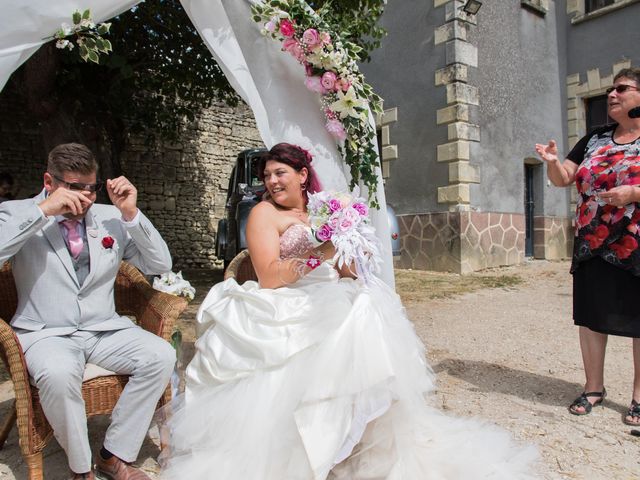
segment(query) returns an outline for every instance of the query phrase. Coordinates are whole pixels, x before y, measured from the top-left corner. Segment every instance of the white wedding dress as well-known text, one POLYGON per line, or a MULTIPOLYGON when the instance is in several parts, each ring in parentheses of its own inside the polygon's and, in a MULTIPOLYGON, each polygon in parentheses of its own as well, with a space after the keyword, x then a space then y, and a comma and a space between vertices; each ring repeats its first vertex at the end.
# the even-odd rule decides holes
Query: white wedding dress
MULTIPOLYGON (((398 296, 382 281, 366 286, 358 280, 342 279, 327 261, 294 284, 280 289, 261 289, 255 281, 239 285, 232 278, 214 286, 200 308, 197 319, 199 334, 196 354, 186 370, 187 387, 183 406, 175 409, 167 427, 171 432, 171 446, 161 478, 174 479, 266 480, 375 479, 404 480, 443 479, 512 479, 534 478, 532 467, 537 455, 536 448, 517 446, 508 433, 488 423, 449 417, 427 404, 424 396, 434 389, 434 375, 424 359, 424 348, 407 317, 398 296)), ((306 225, 293 225, 281 237, 281 256, 295 258, 308 249, 306 225)))

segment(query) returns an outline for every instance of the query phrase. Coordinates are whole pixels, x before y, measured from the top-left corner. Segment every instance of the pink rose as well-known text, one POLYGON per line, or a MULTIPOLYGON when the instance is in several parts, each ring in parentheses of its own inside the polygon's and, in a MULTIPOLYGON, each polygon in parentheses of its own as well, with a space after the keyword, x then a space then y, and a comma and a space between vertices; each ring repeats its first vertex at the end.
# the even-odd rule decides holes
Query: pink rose
POLYGON ((322 85, 328 90, 333 90, 337 79, 337 77, 334 72, 328 71, 322 75, 322 85))
POLYGON ((282 44, 282 48, 283 50, 291 53, 292 50, 295 45, 297 45, 297 41, 291 38, 288 38, 284 40, 282 44))
POLYGON ((328 206, 331 213, 335 212, 341 209, 341 205, 339 200, 336 199, 332 199, 328 202, 328 206))
POLYGON ((353 206, 354 209, 362 216, 366 216, 368 213, 368 208, 365 204, 361 203, 355 203, 353 206))
POLYGON ((340 216, 338 212, 337 214, 333 214, 329 219, 327 223, 332 230, 336 230, 338 228, 340 221, 340 216))
POLYGON ((311 47, 315 46, 321 42, 319 33, 316 29, 310 28, 304 32, 302 37, 303 41, 307 46, 311 47))
POLYGON ((298 43, 295 44, 290 51, 291 55, 293 55, 299 62, 303 61, 305 57, 304 54, 304 50, 302 46, 298 43))
POLYGON ((326 224, 316 231, 316 237, 319 241, 324 242, 330 240, 333 234, 333 230, 326 224))
POLYGON ((361 220, 361 216, 357 210, 351 207, 344 210, 343 217, 343 219, 346 219, 350 221, 355 225, 359 224, 361 220))
POLYGON ((348 80, 344 79, 338 79, 335 84, 334 87, 335 90, 338 91, 342 90, 343 92, 347 92, 351 84, 348 80))
POLYGON ((287 19, 285 19, 280 22, 280 32, 283 36, 288 38, 293 37, 294 33, 295 35, 295 30, 293 25, 291 21, 287 19))
POLYGON ((305 78, 305 86, 310 90, 317 93, 323 94, 327 93, 325 88, 322 85, 320 76, 310 76, 305 78))
POLYGON ((354 224, 351 220, 347 218, 343 218, 340 223, 339 228, 342 232, 347 232, 353 228, 354 224))
POLYGON ((326 45, 331 43, 331 38, 329 33, 325 32, 321 32, 319 35, 321 42, 326 45))
POLYGON ((340 120, 334 118, 327 121, 325 126, 327 130, 336 140, 343 141, 347 139, 347 134, 340 120))

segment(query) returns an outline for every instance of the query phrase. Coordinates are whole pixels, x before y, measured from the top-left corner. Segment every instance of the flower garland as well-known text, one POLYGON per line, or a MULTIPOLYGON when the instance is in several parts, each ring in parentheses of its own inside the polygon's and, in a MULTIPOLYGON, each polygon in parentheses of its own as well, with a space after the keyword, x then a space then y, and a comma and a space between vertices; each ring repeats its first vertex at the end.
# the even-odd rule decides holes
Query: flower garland
POLYGON ((79 54, 82 60, 86 62, 91 61, 95 63, 99 63, 100 54, 107 54, 112 51, 112 46, 110 41, 101 37, 108 34, 112 23, 102 23, 97 25, 93 22, 90 10, 88 9, 81 13, 77 9, 72 15, 72 26, 62 22, 61 28, 50 38, 56 39, 56 48, 74 50, 74 42, 66 38, 75 35, 79 54))
POLYGON ((321 95, 321 106, 326 119, 326 129, 335 139, 341 154, 350 169, 352 190, 360 179, 368 189, 369 201, 373 207, 379 207, 375 196, 378 181, 376 170, 379 165, 378 153, 374 147, 375 130, 369 122, 367 106, 375 113, 382 113, 382 100, 365 81, 357 65, 362 48, 350 42, 340 40, 318 13, 314 12, 303 0, 265 0, 263 4, 252 5, 253 21, 263 24, 261 32, 265 35, 282 42, 282 50, 291 54, 305 69, 307 88, 321 95))

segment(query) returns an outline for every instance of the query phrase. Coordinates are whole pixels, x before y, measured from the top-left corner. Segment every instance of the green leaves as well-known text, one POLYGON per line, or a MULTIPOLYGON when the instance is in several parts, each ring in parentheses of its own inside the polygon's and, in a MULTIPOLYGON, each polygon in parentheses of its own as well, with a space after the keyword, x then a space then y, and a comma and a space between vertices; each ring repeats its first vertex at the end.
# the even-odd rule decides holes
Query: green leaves
POLYGON ((97 31, 98 35, 102 36, 103 35, 108 34, 111 26, 111 23, 103 23, 99 25, 98 24, 97 31))
POLYGON ((56 48, 63 49, 73 50, 74 46, 73 40, 69 40, 66 38, 75 36, 75 42, 78 46, 78 52, 81 59, 85 62, 90 61, 99 65, 100 59, 100 54, 108 54, 112 49, 111 43, 107 40, 103 39, 102 36, 108 34, 111 26, 111 23, 103 23, 96 26, 91 17, 91 11, 88 9, 83 12, 76 10, 72 15, 73 26, 71 27, 65 24, 54 34, 53 38, 57 39, 56 48))

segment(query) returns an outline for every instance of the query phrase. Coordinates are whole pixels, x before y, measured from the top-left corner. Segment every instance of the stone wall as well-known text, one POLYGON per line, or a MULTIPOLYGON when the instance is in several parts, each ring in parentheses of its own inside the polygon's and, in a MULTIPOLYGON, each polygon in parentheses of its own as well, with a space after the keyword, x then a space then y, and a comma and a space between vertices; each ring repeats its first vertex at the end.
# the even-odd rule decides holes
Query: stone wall
POLYGON ((399 216, 401 243, 401 257, 398 263, 398 267, 425 270, 450 271, 463 274, 486 268, 523 263, 524 259, 525 241, 525 220, 523 214, 484 212, 466 212, 445 212, 415 215, 405 215, 399 216))
POLYGON ((571 258, 573 247, 574 230, 571 219, 562 217, 536 216, 534 219, 534 258, 555 260, 571 258))
POLYGON ((244 104, 234 109, 220 103, 201 114, 189 128, 178 144, 157 147, 150 151, 142 139, 133 140, 122 161, 123 172, 140 188, 140 208, 147 214, 162 233, 169 246, 174 259, 175 270, 183 268, 212 268, 220 265, 215 256, 214 247, 218 221, 224 214, 228 179, 238 153, 244 149, 262 146, 252 113, 244 104))
MULTIPOLYGON (((251 111, 244 103, 235 108, 217 104, 202 112, 192 124, 188 125, 180 141, 173 145, 160 144, 150 147, 146 145, 143 138, 132 138, 121 159, 122 171, 139 189, 139 207, 152 220, 167 242, 174 259, 174 270, 189 268, 213 268, 221 265, 213 254, 218 220, 223 216, 229 176, 237 154, 244 149, 263 146, 251 111)), ((25 198, 42 190, 42 176, 46 166, 46 152, 42 145, 40 127, 26 115, 25 109, 13 96, 3 95, 0 99, 0 171, 10 171, 17 184, 16 198, 25 198)))

